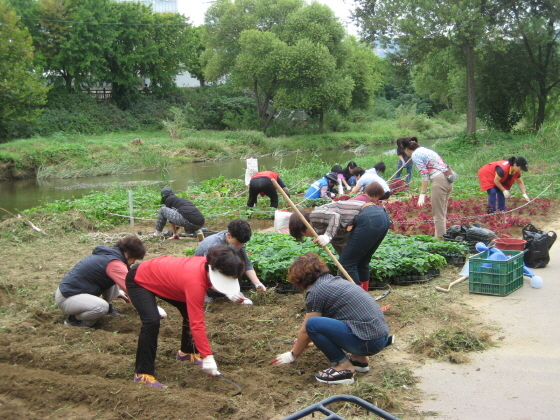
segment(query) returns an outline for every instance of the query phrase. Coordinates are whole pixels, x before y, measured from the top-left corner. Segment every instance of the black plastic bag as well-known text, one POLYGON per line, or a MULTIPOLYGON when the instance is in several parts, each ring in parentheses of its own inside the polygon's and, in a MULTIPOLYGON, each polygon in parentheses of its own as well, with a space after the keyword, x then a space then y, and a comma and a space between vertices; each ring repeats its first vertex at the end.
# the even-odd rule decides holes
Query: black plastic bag
POLYGON ((524 262, 527 267, 532 268, 544 268, 548 263, 550 261, 549 252, 557 237, 556 233, 552 231, 546 232, 540 230, 531 224, 529 224, 522 228, 523 235, 523 239, 527 241, 525 247, 524 262))

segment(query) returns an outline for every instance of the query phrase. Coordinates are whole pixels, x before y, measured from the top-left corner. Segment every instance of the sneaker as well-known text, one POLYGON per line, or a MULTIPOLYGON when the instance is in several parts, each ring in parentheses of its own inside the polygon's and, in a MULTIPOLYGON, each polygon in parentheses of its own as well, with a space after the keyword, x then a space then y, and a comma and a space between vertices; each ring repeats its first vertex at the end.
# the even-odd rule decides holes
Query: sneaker
POLYGON ((395 343, 396 339, 396 335, 391 335, 393 336, 389 336, 387 342, 386 346, 393 345, 395 343))
POLYGON ((204 232, 203 233, 202 229, 200 229, 196 231, 196 234, 198 241, 202 241, 205 237, 204 232))
POLYGON ((109 309, 107 315, 116 316, 123 316, 125 315, 121 314, 114 309, 112 304, 109 304, 109 309))
POLYGON ((191 362, 197 365, 201 366, 203 363, 202 358, 201 358, 199 353, 185 353, 184 357, 178 351, 176 357, 177 360, 191 362))
POLYGON ((367 362, 360 362, 349 358, 350 361, 355 368, 356 372, 365 373, 369 372, 370 368, 369 367, 369 363, 367 362))
POLYGON ((154 376, 146 374, 139 374, 135 373, 134 376, 134 382, 144 384, 150 386, 163 388, 167 388, 168 387, 164 385, 156 380, 154 376))
POLYGON ((354 373, 347 369, 339 371, 329 368, 315 375, 316 380, 323 383, 332 384, 350 384, 354 383, 354 373))
POLYGON ((89 327, 87 328, 91 327, 88 325, 83 321, 77 319, 74 315, 70 315, 64 322, 65 325, 69 325, 77 327, 89 327))

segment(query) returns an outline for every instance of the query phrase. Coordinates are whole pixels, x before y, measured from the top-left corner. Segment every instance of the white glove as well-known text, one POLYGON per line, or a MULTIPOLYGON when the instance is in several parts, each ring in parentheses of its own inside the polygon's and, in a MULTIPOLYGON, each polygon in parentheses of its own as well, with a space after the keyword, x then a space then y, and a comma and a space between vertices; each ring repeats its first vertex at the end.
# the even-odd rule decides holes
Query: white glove
POLYGON ((213 377, 220 375, 220 372, 219 372, 213 355, 209 355, 202 359, 202 370, 206 373, 213 377))
POLYGON ((267 289, 266 288, 262 283, 258 283, 254 285, 256 290, 260 292, 266 292, 267 289))
POLYGON ((277 365, 290 364, 295 362, 296 358, 291 351, 285 353, 277 355, 271 362, 271 364, 277 365))
POLYGON ((426 194, 422 193, 419 196, 417 204, 418 207, 422 207, 424 206, 426 194))
POLYGON ((228 299, 230 299, 232 302, 239 303, 243 302, 246 298, 242 295, 239 292, 238 294, 230 295, 226 295, 228 299))
POLYGON ((163 319, 167 317, 167 314, 165 310, 158 306, 157 308, 159 313, 160 319, 163 319))
POLYGON ((511 194, 508 190, 504 190, 503 193, 504 197, 507 199, 511 198, 511 194))
POLYGON ((127 296, 125 292, 119 289, 119 292, 117 298, 119 298, 123 299, 126 303, 130 303, 131 301, 129 297, 127 296))
POLYGON ((529 196, 525 193, 522 195, 523 197, 526 201, 530 201, 530 200, 529 196))
POLYGON ((328 235, 324 234, 325 235, 319 235, 315 240, 315 241, 319 246, 324 247, 328 245, 330 243, 331 239, 328 235))

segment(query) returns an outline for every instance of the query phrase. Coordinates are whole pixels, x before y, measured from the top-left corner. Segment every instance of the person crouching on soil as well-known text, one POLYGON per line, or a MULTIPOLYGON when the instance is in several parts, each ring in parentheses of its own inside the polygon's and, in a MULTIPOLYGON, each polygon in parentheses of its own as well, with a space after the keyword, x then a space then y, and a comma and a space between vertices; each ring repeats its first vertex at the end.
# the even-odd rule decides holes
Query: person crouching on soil
MULTIPOLYGON (((361 285, 367 291, 369 286, 370 272, 369 264, 373 255, 385 237, 390 226, 390 220, 385 209, 374 204, 386 194, 383 188, 378 182, 372 182, 365 187, 364 196, 358 196, 365 202, 354 199, 329 203, 315 208, 312 212, 301 211, 302 215, 311 225, 319 236, 313 241, 323 247, 331 243, 340 257, 339 261, 357 285, 361 285)), ((314 237, 313 232, 309 230, 296 213, 290 215, 289 226, 290 235, 294 237, 297 241, 301 241, 303 236, 314 237)))
POLYGON ((156 225, 156 231, 152 236, 160 236, 165 225, 169 220, 172 230, 172 236, 168 239, 179 239, 177 232, 177 227, 184 227, 186 232, 196 232, 198 240, 201 241, 205 238, 201 229, 205 222, 205 218, 193 203, 188 200, 177 197, 170 187, 164 187, 161 191, 161 203, 166 205, 160 209, 156 225))
POLYGON ((110 302, 118 296, 129 302, 126 292, 125 278, 131 265, 138 259, 143 259, 146 253, 146 248, 140 239, 135 236, 128 236, 119 240, 114 247, 110 248, 102 245, 95 247, 91 255, 87 256, 79 262, 65 275, 55 293, 55 301, 57 305, 68 317, 64 322, 65 324, 80 327, 93 327, 98 320, 105 315, 119 315, 113 308, 110 302))
POLYGON ((338 175, 333 172, 328 172, 324 177, 317 180, 310 186, 304 195, 306 199, 324 199, 331 200, 335 198, 336 194, 332 189, 338 185, 338 175))
POLYGON ((135 382, 157 387, 166 387, 154 378, 155 362, 160 324, 160 316, 156 302, 157 297, 177 308, 183 319, 180 351, 176 355, 177 360, 192 362, 201 366, 203 371, 212 376, 220 375, 206 331, 204 316, 204 300, 207 290, 211 288, 226 295, 233 295, 239 293, 240 289, 238 278, 245 270, 244 260, 239 250, 227 245, 219 245, 208 250, 206 257, 156 257, 132 267, 126 278, 127 289, 132 303, 139 313, 142 325, 139 335, 134 378, 135 382))
MULTIPOLYGON (((194 256, 206 256, 209 249, 215 246, 224 244, 232 246, 240 250, 245 262, 245 274, 254 286, 257 291, 262 292, 266 292, 266 287, 261 283, 245 250, 246 244, 250 239, 252 234, 251 228, 248 222, 243 219, 234 219, 227 225, 228 229, 207 237, 199 244, 195 252, 194 256)), ((234 302, 240 302, 244 304, 252 304, 251 300, 244 297, 241 292, 231 297, 234 302)), ((224 296, 224 294, 209 289, 207 293, 210 296, 217 297, 224 296)))
POLYGON ((314 375, 318 382, 330 384, 353 384, 355 372, 369 372, 369 356, 375 355, 394 342, 394 336, 389 336, 389 329, 383 313, 374 298, 353 283, 331 274, 325 262, 315 253, 309 252, 297 258, 290 266, 288 272, 288 280, 297 287, 305 292, 305 302, 306 316, 295 343, 291 351, 278 355, 269 363, 278 365, 294 363, 311 342, 322 351, 332 366, 314 375))
POLYGON ((506 211, 506 199, 511 197, 510 189, 516 182, 523 196, 526 201, 530 201, 529 197, 526 192, 525 184, 521 177, 521 171, 527 171, 527 160, 523 157, 512 157, 507 160, 492 162, 481 167, 478 172, 478 175, 481 191, 486 191, 488 195, 488 213, 493 213, 497 210, 502 211, 506 211))

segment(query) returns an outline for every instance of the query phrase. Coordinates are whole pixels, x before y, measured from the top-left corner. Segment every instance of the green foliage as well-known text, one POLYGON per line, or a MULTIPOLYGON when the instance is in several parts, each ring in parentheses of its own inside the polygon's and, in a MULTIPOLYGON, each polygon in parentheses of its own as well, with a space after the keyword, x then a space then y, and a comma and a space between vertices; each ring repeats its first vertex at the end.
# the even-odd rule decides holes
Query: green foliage
POLYGON ((5 1, 0 1, 0 64, 0 112, 0 140, 9 137, 10 126, 20 121, 32 121, 40 111, 40 106, 44 104, 48 89, 43 83, 40 73, 33 68, 33 51, 28 31, 19 27, 19 22, 14 12, 5 1))
MULTIPOLYGON (((454 254, 459 255, 465 255, 465 247, 460 244, 441 245, 437 244, 438 240, 426 235, 409 236, 389 234, 375 253, 370 265, 372 272, 372 278, 379 281, 384 281, 390 277, 406 275, 422 275, 433 269, 440 269, 446 265, 446 260, 442 255, 454 254)), ((325 251, 318 247, 309 240, 305 240, 299 243, 286 234, 274 233, 255 233, 247 246, 247 251, 250 255, 251 260, 260 277, 269 282, 285 282, 289 266, 295 258, 307 252, 316 252, 326 261, 332 272, 336 272, 336 266, 325 251)))

